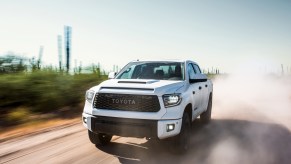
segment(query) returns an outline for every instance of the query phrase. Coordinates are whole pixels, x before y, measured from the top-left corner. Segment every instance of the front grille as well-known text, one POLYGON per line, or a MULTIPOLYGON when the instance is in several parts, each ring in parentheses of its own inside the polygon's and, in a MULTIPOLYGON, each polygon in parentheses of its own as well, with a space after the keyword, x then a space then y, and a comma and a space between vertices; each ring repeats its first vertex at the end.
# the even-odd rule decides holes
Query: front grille
POLYGON ((128 111, 147 112, 157 112, 160 110, 160 106, 159 101, 157 96, 151 95, 139 95, 121 94, 101 93, 96 94, 96 95, 94 99, 93 106, 95 108, 101 109, 116 110, 128 111))

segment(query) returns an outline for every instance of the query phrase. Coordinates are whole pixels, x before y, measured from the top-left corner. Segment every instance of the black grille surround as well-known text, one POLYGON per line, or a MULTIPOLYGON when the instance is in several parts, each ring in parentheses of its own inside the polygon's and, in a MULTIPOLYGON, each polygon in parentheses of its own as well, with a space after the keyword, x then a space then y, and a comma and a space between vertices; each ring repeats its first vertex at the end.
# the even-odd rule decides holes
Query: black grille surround
POLYGON ((158 112, 160 109, 160 104, 157 96, 155 95, 140 95, 124 94, 104 93, 97 93, 95 96, 93 103, 93 107, 98 109, 115 110, 127 111, 146 112, 158 112))

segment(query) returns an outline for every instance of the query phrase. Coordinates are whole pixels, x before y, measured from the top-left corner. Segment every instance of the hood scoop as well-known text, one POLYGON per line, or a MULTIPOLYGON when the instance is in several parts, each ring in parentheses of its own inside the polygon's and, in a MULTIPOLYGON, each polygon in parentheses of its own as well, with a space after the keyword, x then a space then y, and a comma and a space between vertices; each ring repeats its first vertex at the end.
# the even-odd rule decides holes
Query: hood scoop
POLYGON ((126 90, 141 91, 154 91, 154 89, 152 88, 135 88, 121 87, 101 87, 100 90, 126 90))
POLYGON ((146 82, 142 81, 118 81, 118 83, 124 83, 137 84, 146 84, 146 82))
POLYGON ((123 81, 118 81, 118 83, 123 83, 127 84, 125 83, 130 84, 150 84, 160 81, 158 80, 154 80, 140 81, 128 81, 130 80, 126 81, 125 80, 123 81))

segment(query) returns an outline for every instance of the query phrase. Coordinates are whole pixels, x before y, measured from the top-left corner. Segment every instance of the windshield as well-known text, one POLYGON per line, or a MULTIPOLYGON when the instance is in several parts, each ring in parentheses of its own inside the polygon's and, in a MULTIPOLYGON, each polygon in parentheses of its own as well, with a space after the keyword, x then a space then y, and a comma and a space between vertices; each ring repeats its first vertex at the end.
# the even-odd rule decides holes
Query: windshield
POLYGON ((148 79, 167 80, 184 80, 184 63, 180 62, 132 62, 125 66, 117 76, 116 78, 119 79, 148 79))

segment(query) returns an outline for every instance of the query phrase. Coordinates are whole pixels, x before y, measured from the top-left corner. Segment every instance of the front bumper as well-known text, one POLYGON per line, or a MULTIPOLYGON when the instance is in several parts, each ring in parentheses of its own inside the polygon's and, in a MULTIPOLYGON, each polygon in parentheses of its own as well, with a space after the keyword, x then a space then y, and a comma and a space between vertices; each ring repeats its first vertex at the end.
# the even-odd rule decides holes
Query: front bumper
POLYGON ((144 137, 164 139, 170 137, 174 136, 180 133, 182 121, 182 119, 166 120, 156 120, 140 119, 126 118, 114 117, 98 116, 94 116, 89 114, 83 113, 83 125, 88 129, 93 132, 98 133, 103 133, 127 137, 144 137), (169 125, 174 125, 174 129, 169 130, 169 125))

